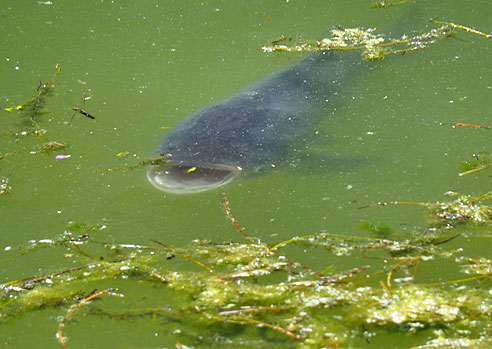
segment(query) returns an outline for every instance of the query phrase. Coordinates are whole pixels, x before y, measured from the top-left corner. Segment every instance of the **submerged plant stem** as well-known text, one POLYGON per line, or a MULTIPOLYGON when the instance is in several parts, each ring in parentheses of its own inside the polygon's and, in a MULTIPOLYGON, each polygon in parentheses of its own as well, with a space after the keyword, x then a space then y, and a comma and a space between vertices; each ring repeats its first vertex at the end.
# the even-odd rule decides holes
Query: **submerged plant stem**
POLYGON ((75 312, 89 301, 101 296, 101 295, 109 293, 111 291, 108 289, 101 291, 91 295, 85 298, 80 302, 71 307, 69 311, 61 322, 58 329, 57 336, 61 345, 62 345, 64 349, 67 349, 66 343, 62 333, 62 330, 66 322, 72 317, 75 312))

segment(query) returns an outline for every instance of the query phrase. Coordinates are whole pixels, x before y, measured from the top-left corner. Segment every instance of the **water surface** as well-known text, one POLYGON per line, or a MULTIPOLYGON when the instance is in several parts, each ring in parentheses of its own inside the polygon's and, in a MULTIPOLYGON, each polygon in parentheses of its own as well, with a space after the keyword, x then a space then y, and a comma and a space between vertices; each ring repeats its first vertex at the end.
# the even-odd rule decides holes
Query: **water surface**
MULTIPOLYGON (((219 1, 103 1, 28 2, 4 1, 0 29, 2 39, 0 99, 1 108, 22 104, 35 93, 40 80, 50 79, 59 63, 63 67, 55 82, 55 93, 47 107, 51 111, 41 123, 48 139, 70 143, 70 147, 56 154, 71 154, 69 159, 55 161, 55 154, 41 155, 19 154, 0 161, 0 177, 9 176, 12 192, 0 197, 0 247, 25 245, 29 240, 49 239, 63 232, 69 221, 105 224, 107 228, 98 233, 99 240, 148 244, 153 238, 178 247, 198 238, 216 240, 243 239, 225 217, 220 194, 225 192, 235 216, 248 233, 270 242, 323 231, 352 235, 367 234, 358 227, 361 221, 385 222, 403 231, 426 222, 422 209, 393 207, 357 211, 358 206, 385 200, 432 202, 445 199, 443 193, 449 190, 478 195, 491 189, 489 173, 458 177, 458 164, 490 145, 488 133, 476 128, 450 128, 452 121, 491 125, 490 107, 492 80, 490 40, 460 31, 458 37, 444 40, 422 51, 389 57, 358 77, 355 85, 347 86, 342 104, 322 121, 312 135, 313 142, 285 164, 255 176, 238 179, 217 190, 180 196, 159 192, 148 183, 144 169, 103 174, 96 170, 133 164, 151 155, 165 132, 202 107, 217 103, 253 82, 300 60, 303 54, 264 54, 258 48, 281 35, 310 39, 328 35, 332 26, 392 28, 408 8, 401 6, 380 10, 369 9, 370 1, 352 1, 348 4, 290 1, 242 3, 219 1), (95 121, 76 115, 69 126, 76 105, 96 116, 95 121), (115 156, 128 151, 127 157, 115 156), (84 103, 83 96, 93 97, 84 103)), ((402 32, 425 31, 435 27, 426 20, 435 16, 490 32, 490 1, 419 1, 421 10, 402 32)), ((148 327, 143 335, 131 332, 131 323, 122 322, 112 327, 110 341, 106 335, 104 318, 82 323, 76 333, 91 335, 77 340, 79 347, 101 347, 109 343, 133 346, 174 346, 175 339, 161 339, 148 327)), ((17 347, 58 345, 54 334, 57 327, 56 316, 65 313, 54 310, 29 314, 8 324, 8 342, 17 347)), ((1 282, 60 270, 71 264, 60 254, 42 254, 0 265, 1 282)), ((22 140, 0 137, 0 153, 36 146, 39 142, 33 138, 22 140)), ((1 112, 0 131, 16 128, 18 114, 1 112)), ((157 301, 160 294, 149 292, 148 298, 157 301)))

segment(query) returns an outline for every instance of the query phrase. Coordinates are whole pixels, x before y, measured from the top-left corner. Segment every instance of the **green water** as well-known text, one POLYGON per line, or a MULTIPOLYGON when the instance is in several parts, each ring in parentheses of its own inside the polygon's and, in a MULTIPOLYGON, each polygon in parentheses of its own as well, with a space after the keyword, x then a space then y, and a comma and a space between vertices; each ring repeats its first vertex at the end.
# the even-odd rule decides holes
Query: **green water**
MULTIPOLYGON (((383 222, 404 231, 427 222, 421 207, 391 207, 357 210, 359 206, 386 200, 433 202, 444 199, 448 189, 475 195, 490 191, 490 171, 459 177, 459 162, 471 159, 473 153, 490 148, 490 131, 468 127, 451 128, 452 121, 491 126, 492 76, 492 40, 460 31, 457 37, 440 41, 426 49, 388 58, 361 72, 356 86, 347 86, 345 103, 319 125, 312 145, 291 162, 260 175, 238 179, 216 190, 181 197, 158 191, 147 182, 145 169, 101 174, 97 170, 134 164, 153 154, 163 134, 199 108, 221 101, 249 84, 299 60, 302 54, 265 54, 258 48, 281 35, 310 39, 328 35, 332 26, 392 28, 397 20, 409 27, 396 32, 426 31, 437 26, 426 21, 434 16, 489 32, 492 4, 489 0, 418 1, 419 11, 407 11, 412 4, 376 10, 368 8, 372 1, 250 1, 55 1, 49 3, 4 0, 0 6, 2 47, 0 55, 0 105, 2 109, 24 103, 34 95, 40 82, 53 77, 58 63, 62 68, 55 80, 54 94, 46 106, 50 111, 38 125, 47 130, 46 139, 70 144, 69 148, 47 155, 16 154, 0 161, 0 177, 8 177, 13 191, 0 197, 0 260, 10 255, 4 248, 25 245, 28 241, 54 237, 62 233, 69 221, 106 224, 107 228, 95 234, 102 241, 149 244, 152 238, 173 246, 182 246, 197 238, 218 241, 243 239, 226 218, 220 193, 227 195, 234 215, 249 234, 267 241, 280 241, 296 235, 306 235, 323 231, 352 235, 367 234, 358 227, 362 221, 383 222), (93 121, 71 111, 78 106, 97 117, 93 121), (69 159, 55 160, 55 154, 71 154, 69 159), (130 153, 125 157, 115 156, 122 152, 130 153)), ((177 339, 164 335, 153 323, 109 320, 92 316, 71 329, 69 347, 174 347, 177 339)), ((56 308, 27 314, 0 326, 0 347, 56 347, 57 317, 66 315, 66 308, 56 308)), ((50 273, 75 266, 58 251, 0 264, 0 282, 50 273)), ((158 303, 162 296, 156 289, 147 290, 144 298, 137 286, 126 286, 128 307, 158 303)), ((0 138, 0 154, 33 147, 40 142, 33 137, 17 140, 12 136, 0 138)), ((18 113, 0 112, 0 133, 19 127, 18 113)), ((479 242, 465 248, 480 251, 479 242)))

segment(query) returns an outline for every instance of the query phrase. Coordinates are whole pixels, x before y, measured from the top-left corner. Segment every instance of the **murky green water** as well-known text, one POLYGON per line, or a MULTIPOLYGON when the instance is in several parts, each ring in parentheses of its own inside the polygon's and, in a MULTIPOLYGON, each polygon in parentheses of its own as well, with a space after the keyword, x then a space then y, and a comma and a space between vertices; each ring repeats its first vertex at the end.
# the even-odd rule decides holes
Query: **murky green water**
MULTIPOLYGON (((185 245, 194 239, 243 241, 225 215, 220 194, 225 192, 235 217, 249 234, 267 241, 282 241, 294 236, 326 232, 353 235, 368 235, 358 227, 362 221, 384 222, 396 229, 411 232, 413 227, 427 223, 422 208, 401 206, 356 210, 361 205, 387 200, 433 202, 444 199, 444 192, 451 190, 476 195, 490 191, 490 172, 459 177, 459 162, 471 159, 473 153, 490 148, 490 131, 469 127, 451 128, 452 121, 491 126, 492 76, 492 41, 460 30, 457 37, 444 40, 421 51, 390 57, 358 75, 356 86, 346 86, 346 100, 319 125, 313 143, 290 162, 260 175, 240 178, 217 190, 181 197, 161 192, 149 185, 144 169, 103 174, 97 170, 134 164, 153 154, 163 134, 197 109, 218 102, 256 80, 298 61, 302 54, 265 54, 258 48, 281 35, 314 39, 326 36, 334 25, 349 27, 375 27, 410 34, 435 27, 427 18, 437 17, 490 32, 491 1, 416 1, 419 11, 410 10, 412 4, 377 10, 368 8, 372 1, 329 2, 273 1, 236 2, 230 1, 55 1, 46 3, 35 1, 3 1, 0 6, 2 47, 0 57, 0 107, 4 108, 24 103, 35 94, 39 83, 53 77, 58 63, 62 68, 55 80, 54 94, 46 106, 50 111, 38 125, 47 130, 46 140, 69 143, 69 148, 46 155, 17 154, 0 160, 0 177, 8 177, 12 192, 0 197, 0 248, 23 246, 30 240, 51 239, 63 232, 69 221, 106 224, 107 228, 95 234, 100 241, 149 244, 152 238, 176 247, 185 245), (93 121, 71 111, 78 106, 97 117, 93 121), (55 154, 71 155, 69 159, 55 160, 55 154), (129 152, 124 158, 116 154, 129 152), (395 25, 400 20, 406 27, 395 25)), ((125 321, 81 316, 80 324, 71 325, 69 347, 174 347, 177 338, 162 332, 158 324, 142 320, 125 321)), ((32 312, 0 326, 0 345, 6 347, 59 346, 55 336, 58 317, 67 314, 64 307, 32 312)), ((59 250, 14 260, 0 265, 1 282, 50 273, 77 266, 59 250)), ((105 281, 106 287, 118 287, 127 296, 128 308, 157 304, 163 299, 159 289, 142 290, 135 286, 105 281)), ((8 136, 0 137, 0 154, 36 146, 40 142, 32 136, 20 139, 8 136)), ((19 113, 0 112, 0 134, 19 127, 19 113)), ((481 251, 479 241, 464 248, 481 251)), ((8 251, 0 251, 0 261, 12 254, 8 251)), ((311 259, 313 269, 323 262, 311 259)))

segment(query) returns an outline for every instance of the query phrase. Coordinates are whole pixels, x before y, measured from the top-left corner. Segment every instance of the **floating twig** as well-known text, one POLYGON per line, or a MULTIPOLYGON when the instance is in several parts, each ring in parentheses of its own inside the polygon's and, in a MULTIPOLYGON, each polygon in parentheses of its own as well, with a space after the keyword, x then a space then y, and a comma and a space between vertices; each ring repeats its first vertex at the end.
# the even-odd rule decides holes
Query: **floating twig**
POLYGON ((443 24, 454 28, 461 29, 468 32, 486 37, 487 38, 492 38, 492 34, 486 34, 482 32, 472 28, 462 25, 453 23, 453 22, 440 21, 436 16, 435 18, 433 18, 429 19, 430 22, 438 24, 443 24))
POLYGON ((405 3, 411 1, 409 0, 403 0, 399 1, 390 3, 389 2, 381 1, 377 3, 371 5, 372 8, 387 8, 392 6, 401 5, 405 3))
MULTIPOLYGON (((257 240, 248 235, 237 223, 236 219, 232 216, 229 206, 229 202, 225 195, 222 192, 221 196, 223 203, 224 210, 226 214, 228 219, 235 228, 244 236, 250 241, 255 244, 259 244, 262 246, 260 242, 257 240)), ((265 246, 263 247, 267 250, 269 249, 265 246)))
POLYGON ((382 281, 380 281, 380 284, 386 294, 389 299, 393 299, 393 297, 390 290, 388 288, 386 284, 382 281))
POLYGON ((423 286, 429 287, 433 287, 447 285, 457 284, 462 283, 466 283, 482 279, 484 279, 492 277, 492 273, 487 273, 485 274, 463 279, 451 280, 449 280, 440 282, 423 284, 423 286))
POLYGON ((488 165, 483 165, 479 167, 463 172, 460 172, 458 175, 460 176, 464 176, 473 173, 477 172, 490 168, 492 165, 492 164, 486 164, 488 165))
POLYGON ((88 112, 82 109, 77 107, 74 107, 71 109, 89 118, 94 120, 95 118, 96 117, 92 115, 88 112))
POLYGON ((362 209, 379 206, 394 205, 413 205, 429 207, 430 204, 417 202, 411 202, 391 201, 387 201, 385 202, 376 202, 371 204, 358 207, 356 208, 358 209, 362 209))
POLYGON ((82 270, 90 267, 90 265, 84 265, 86 266, 77 267, 51 274, 40 277, 29 277, 18 280, 11 281, 0 285, 1 288, 10 287, 17 285, 22 289, 45 280, 55 278, 64 274, 70 273, 76 271, 82 270))
POLYGON ((153 239, 151 239, 151 241, 162 246, 183 258, 194 263, 195 264, 203 268, 212 273, 216 272, 211 268, 199 261, 187 255, 180 252, 176 249, 158 241, 153 239))
POLYGON ((479 128, 486 129, 490 129, 490 127, 489 126, 485 126, 473 124, 458 122, 454 122, 450 124, 454 127, 459 126, 465 126, 479 128))
POLYGON ((276 313, 284 311, 289 309, 290 308, 280 307, 270 307, 272 306, 265 307, 257 306, 259 307, 253 306, 241 306, 241 307, 234 309, 230 309, 219 312, 219 315, 224 316, 229 316, 236 315, 244 313, 249 313, 270 312, 274 312, 276 313))
POLYGON ((364 266, 349 271, 344 273, 339 274, 322 280, 321 285, 325 285, 325 284, 333 282, 339 279, 359 273, 370 268, 370 266, 364 266))
POLYGON ((65 349, 67 348, 65 340, 62 333, 62 330, 65 324, 73 315, 76 311, 89 301, 101 296, 101 295, 110 293, 110 289, 107 289, 93 294, 85 298, 80 302, 72 306, 69 311, 61 322, 58 329, 57 336, 60 343, 63 347, 65 349))
POLYGON ((471 160, 463 162, 459 165, 460 169, 464 170, 464 172, 459 173, 459 176, 462 176, 484 170, 492 166, 492 155, 484 150, 473 154, 473 158, 471 160))
POLYGON ((288 330, 280 326, 264 322, 257 320, 239 316, 224 317, 204 312, 200 312, 207 317, 214 320, 226 323, 245 325, 246 324, 252 324, 257 326, 269 328, 285 334, 291 338, 298 340, 302 340, 299 336, 288 330))

